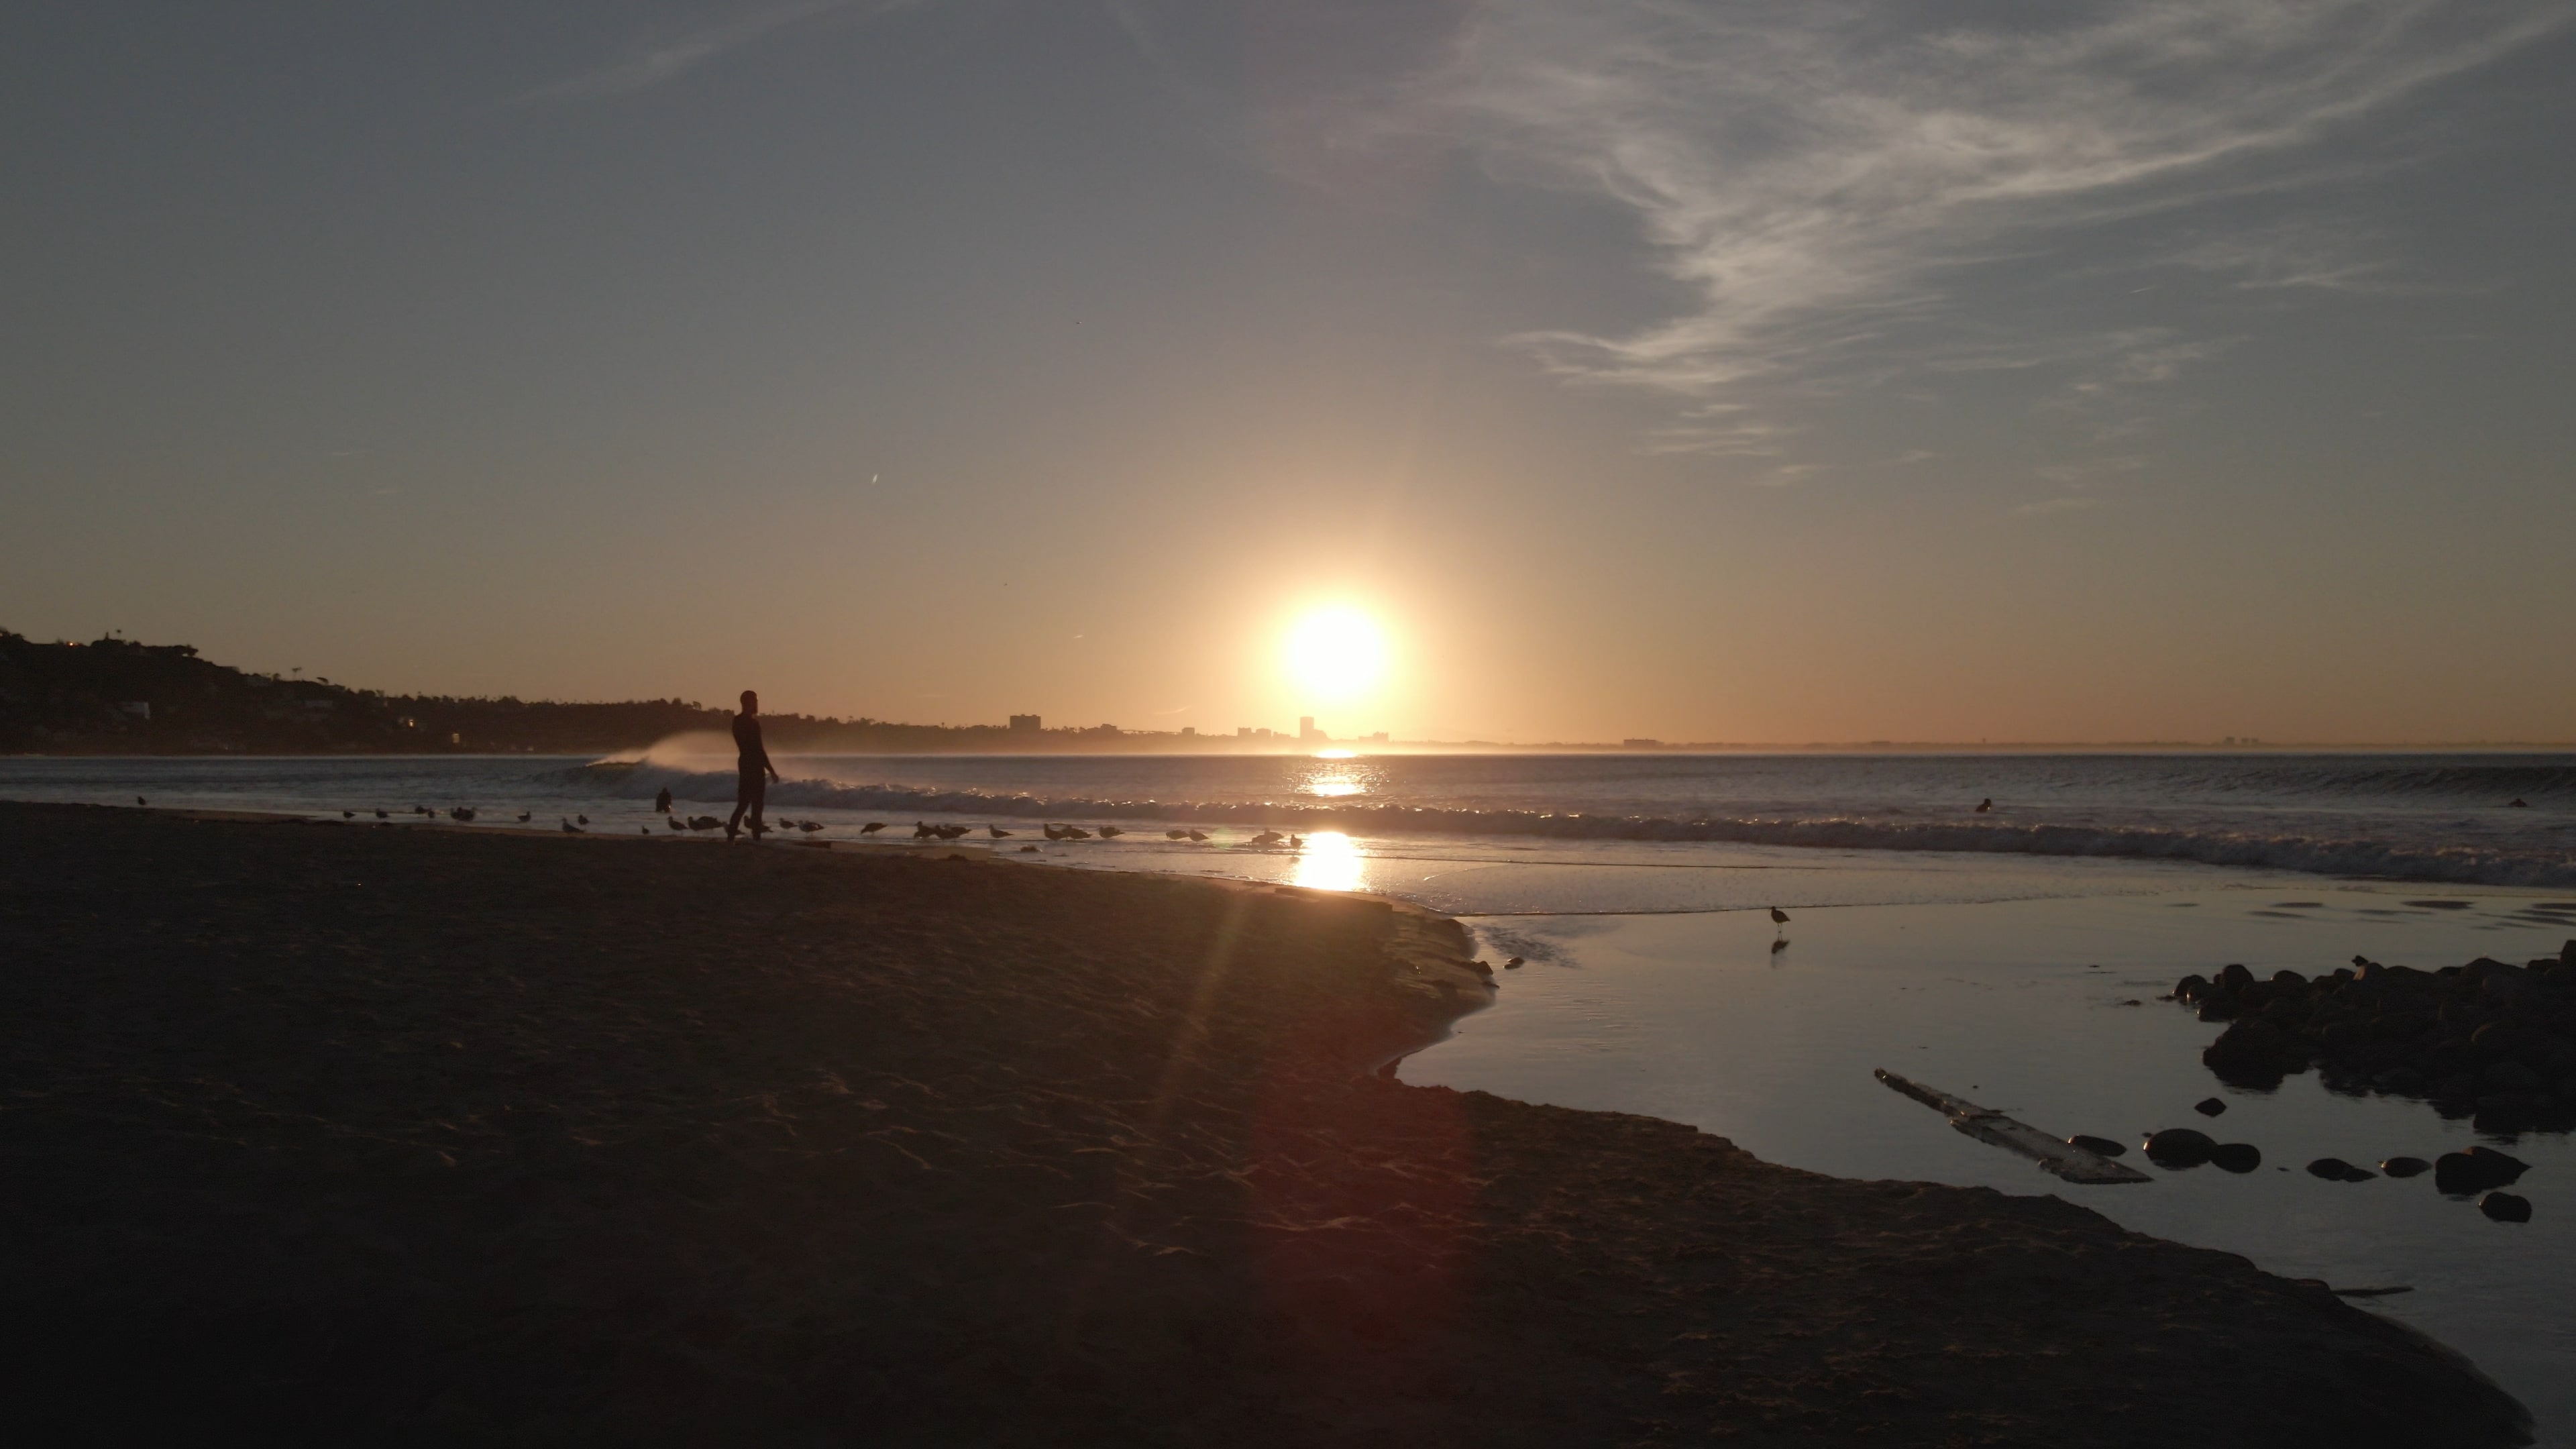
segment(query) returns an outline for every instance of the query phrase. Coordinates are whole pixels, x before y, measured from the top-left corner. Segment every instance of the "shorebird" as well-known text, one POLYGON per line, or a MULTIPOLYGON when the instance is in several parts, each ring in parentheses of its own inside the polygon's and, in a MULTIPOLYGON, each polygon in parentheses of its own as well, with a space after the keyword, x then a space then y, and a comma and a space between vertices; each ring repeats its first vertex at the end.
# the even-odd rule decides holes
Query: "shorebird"
POLYGON ((2517 797, 2508 802, 2508 808, 2530 808, 2527 801, 2519 797, 2517 797))
POLYGON ((962 837, 970 831, 971 827, 964 825, 951 825, 938 828, 937 833, 941 839, 952 840, 962 837))
POLYGON ((1187 837, 1190 841, 1203 843, 1210 838, 1204 831, 1192 829, 1186 832, 1187 837))
POLYGON ((1990 797, 1982 800, 1980 804, 1975 807, 1975 813, 1987 813, 1992 809, 1993 803, 1990 797))
POLYGON ((1126 832, 1118 827, 1110 826, 1102 826, 1098 833, 1103 839, 1113 839, 1126 832))
POLYGON ((568 820, 562 820, 560 824, 561 832, 569 834, 587 833, 568 820))
POLYGON ((694 832, 703 832, 721 827, 723 822, 713 816, 694 816, 688 823, 688 829, 694 832))
POLYGON ((666 822, 670 831, 684 833, 689 828, 674 814, 666 817, 666 822))
POLYGON ((1778 925, 1784 925, 1790 922, 1790 915, 1773 906, 1769 912, 1771 919, 1778 925))
POLYGON ((470 822, 476 818, 476 813, 473 809, 466 807, 454 807, 449 812, 450 818, 462 822, 470 822))
POLYGON ((824 824, 816 821, 809 820, 804 822, 800 822, 797 828, 802 832, 809 834, 818 832, 826 828, 824 824))
POLYGON ((532 811, 523 811, 516 819, 521 823, 526 823, 530 821, 532 817, 532 811))
POLYGON ((389 819, 389 811, 380 808, 373 811, 374 815, 380 820, 385 820, 389 819))
POLYGON ((1049 841, 1060 841, 1067 838, 1067 828, 1050 823, 1042 826, 1043 833, 1049 841))
POLYGON ((1249 844, 1259 847, 1265 847, 1277 844, 1285 838, 1277 832, 1272 830, 1264 830, 1250 839, 1249 844))
POLYGON ((1079 827, 1067 827, 1064 838, 1070 840, 1085 840, 1093 838, 1092 833, 1079 827))
POLYGON ((870 836, 885 828, 884 822, 869 822, 860 829, 863 836, 870 836))
POLYGON ((1288 838, 1288 845, 1291 850, 1302 850, 1304 842, 1301 836, 1293 833, 1288 838))
POLYGON ((146 806, 148 802, 145 797, 139 795, 135 797, 137 806, 146 806))
POLYGON ((933 827, 923 822, 917 821, 914 835, 914 839, 924 839, 937 838, 939 832, 933 827))
POLYGON ((647 837, 651 836, 650 826, 639 826, 639 833, 647 837))
POLYGON ((987 829, 992 839, 1002 839, 1011 837, 1015 832, 1002 829, 996 826, 987 825, 987 829))
POLYGON ((586 814, 577 814, 576 819, 578 824, 586 826, 590 823, 586 814))
POLYGON ((344 809, 341 813, 344 819, 349 819, 354 818, 356 812, 344 809))
POLYGON ((1191 832, 1183 829, 1170 829, 1164 832, 1168 840, 1176 841, 1184 840, 1190 837, 1191 832))

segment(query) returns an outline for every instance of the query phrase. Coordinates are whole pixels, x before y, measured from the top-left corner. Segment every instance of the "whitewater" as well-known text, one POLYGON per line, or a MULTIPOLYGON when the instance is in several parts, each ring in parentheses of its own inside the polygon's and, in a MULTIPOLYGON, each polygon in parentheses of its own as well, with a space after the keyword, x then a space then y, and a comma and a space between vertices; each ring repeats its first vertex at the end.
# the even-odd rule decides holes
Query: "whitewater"
MULTIPOLYGON (((1367 755, 1333 751, 1318 755, 786 757, 771 811, 819 821, 841 838, 868 820, 990 823, 1019 832, 1038 822, 1115 823, 1158 838, 1162 828, 1200 828, 1223 848, 1265 829, 1341 836, 1372 855, 1429 849, 1517 853, 1538 846, 1582 860, 1645 859, 1615 846, 1655 847, 1654 860, 1686 863, 1695 845, 1856 856, 2129 860, 2440 884, 2576 888, 2576 754, 1533 754, 1367 755)), ((470 805, 484 822, 635 813, 665 787, 687 807, 723 813, 735 789, 731 758, 674 745, 606 760, 528 757, 302 758, 14 758, 0 761, 0 796, 126 804, 138 793, 172 806, 316 812, 470 805)))

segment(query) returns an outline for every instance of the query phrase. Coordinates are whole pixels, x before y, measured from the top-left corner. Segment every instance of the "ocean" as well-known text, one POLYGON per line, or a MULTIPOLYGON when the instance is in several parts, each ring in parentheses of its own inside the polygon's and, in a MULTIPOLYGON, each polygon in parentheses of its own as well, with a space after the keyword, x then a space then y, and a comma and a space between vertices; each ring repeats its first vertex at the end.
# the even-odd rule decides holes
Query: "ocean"
MULTIPOLYGON (((1336 751, 1320 756, 791 757, 769 799, 771 812, 824 821, 835 838, 868 819, 996 824, 1020 832, 1039 822, 1126 825, 1131 848, 1171 827, 1203 827, 1222 848, 1264 829, 1333 836, 1361 853, 1542 852, 1586 863, 1728 859, 1702 847, 2165 862, 2449 884, 2576 888, 2576 754, 1772 754, 1359 755, 1336 751)), ((0 759, 0 792, 18 798, 119 801, 141 792, 167 804, 312 812, 477 806, 484 824, 592 813, 621 820, 663 787, 694 809, 730 804, 731 757, 658 750, 633 761, 525 757, 0 759)))
MULTIPOLYGON (((2408 1292, 2359 1301, 2461 1350, 2535 1410, 2543 1443, 2576 1444, 2576 1205, 2576 1154, 2564 1134, 2489 1135, 2411 1099, 2330 1090, 2311 1072, 2264 1092, 2222 1086, 2198 1059, 2219 1029, 2160 999, 2184 973, 2330 971, 2356 955, 2425 967, 2554 956, 2576 935, 2576 754, 1387 755, 783 758, 770 813, 820 827, 797 838, 851 840, 871 820, 900 842, 920 823, 965 825, 981 848, 1042 867, 1196 873, 1397 895, 1462 918, 1498 974, 1493 1003, 1398 1068, 1404 1080, 1687 1122, 1791 1167, 2061 1196, 2160 1237, 2241 1254, 2278 1274, 2408 1292), (2054 1131, 2126 1140, 2180 1125, 2260 1148, 2258 1172, 2158 1171, 2146 1185, 2073 1186, 1951 1130, 1938 1114, 1879 1086, 1872 1069, 1894 1070, 2054 1131), (2313 1158, 2430 1157, 2480 1140, 2524 1159, 2532 1222, 2497 1224, 2423 1180, 2326 1181, 2303 1170, 2313 1158), (1049 840, 1047 824, 1084 826, 1092 839, 1049 840)), ((475 828, 670 833, 650 802, 669 787, 682 815, 728 813, 731 759, 666 748, 632 759, 0 759, 0 797, 266 811, 425 824, 414 809, 476 808, 475 828)))

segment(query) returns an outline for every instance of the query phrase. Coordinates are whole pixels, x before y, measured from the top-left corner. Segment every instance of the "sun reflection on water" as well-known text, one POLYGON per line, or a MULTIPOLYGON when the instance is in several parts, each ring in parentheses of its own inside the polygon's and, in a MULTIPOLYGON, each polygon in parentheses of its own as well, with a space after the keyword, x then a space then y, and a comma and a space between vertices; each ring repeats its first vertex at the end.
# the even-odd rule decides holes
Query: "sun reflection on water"
POLYGON ((1352 751, 1334 750, 1319 753, 1297 786, 1298 794, 1318 797, 1335 798, 1368 794, 1379 781, 1382 771, 1368 762, 1346 763, 1357 759, 1352 751))
POLYGON ((1303 837, 1303 850, 1296 863, 1293 884, 1302 887, 1339 891, 1357 890, 1363 886, 1365 855, 1347 834, 1335 831, 1309 833, 1303 837))

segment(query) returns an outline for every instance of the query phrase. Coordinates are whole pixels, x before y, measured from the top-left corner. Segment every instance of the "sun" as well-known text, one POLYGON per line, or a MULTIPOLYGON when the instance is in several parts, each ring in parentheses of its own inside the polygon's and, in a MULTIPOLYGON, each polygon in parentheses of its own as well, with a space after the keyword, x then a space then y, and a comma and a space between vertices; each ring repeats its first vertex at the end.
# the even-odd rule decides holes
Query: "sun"
POLYGON ((1344 606, 1321 608, 1303 615, 1288 631, 1283 652, 1287 675, 1307 696, 1328 700, 1349 700, 1372 691, 1386 671, 1387 651, 1384 635, 1372 619, 1360 610, 1344 606))

